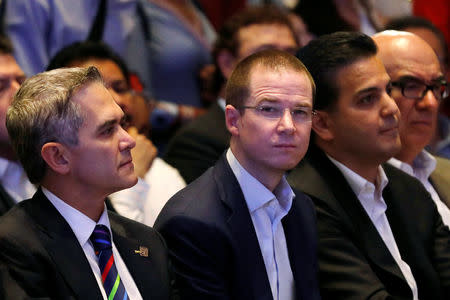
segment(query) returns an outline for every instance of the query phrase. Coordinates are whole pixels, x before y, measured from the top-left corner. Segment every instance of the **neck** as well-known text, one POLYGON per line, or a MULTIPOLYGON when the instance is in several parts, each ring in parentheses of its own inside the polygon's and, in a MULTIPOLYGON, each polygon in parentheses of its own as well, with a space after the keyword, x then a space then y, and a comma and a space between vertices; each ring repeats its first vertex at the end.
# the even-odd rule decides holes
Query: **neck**
POLYGON ((255 178, 269 190, 273 192, 274 190, 280 182, 285 172, 284 170, 268 170, 267 168, 261 167, 257 164, 252 162, 245 159, 241 151, 239 151, 232 139, 230 142, 230 147, 233 154, 244 169, 251 175, 255 178))
POLYGON ((104 209, 104 201, 107 195, 95 193, 86 193, 86 189, 78 189, 76 188, 65 180, 63 175, 58 174, 56 179, 54 176, 47 174, 41 184, 47 189, 67 204, 76 209, 96 222, 98 221, 104 209))
POLYGON ((407 149, 409 147, 402 147, 402 149, 399 153, 395 155, 395 158, 410 165, 412 165, 414 160, 421 151, 422 150, 418 151, 417 150, 411 151, 411 148, 407 149), (406 150, 402 150, 404 149, 406 149, 406 150))
POLYGON ((376 182, 378 171, 378 167, 388 159, 382 160, 381 159, 377 160, 373 158, 362 159, 358 159, 358 157, 337 151, 332 147, 328 147, 325 145, 321 145, 318 143, 319 148, 320 148, 328 155, 337 161, 341 163, 371 183, 376 184, 376 182))

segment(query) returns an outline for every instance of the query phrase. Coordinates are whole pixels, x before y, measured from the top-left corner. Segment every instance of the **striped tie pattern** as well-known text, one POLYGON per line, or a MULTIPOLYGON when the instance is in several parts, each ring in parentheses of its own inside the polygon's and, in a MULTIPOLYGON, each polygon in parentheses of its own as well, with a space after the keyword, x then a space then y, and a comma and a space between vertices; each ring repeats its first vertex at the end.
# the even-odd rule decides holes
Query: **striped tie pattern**
POLYGON ((97 224, 90 238, 99 261, 99 265, 103 284, 108 300, 125 300, 129 298, 118 273, 114 259, 112 248, 111 238, 109 229, 104 225, 97 224))

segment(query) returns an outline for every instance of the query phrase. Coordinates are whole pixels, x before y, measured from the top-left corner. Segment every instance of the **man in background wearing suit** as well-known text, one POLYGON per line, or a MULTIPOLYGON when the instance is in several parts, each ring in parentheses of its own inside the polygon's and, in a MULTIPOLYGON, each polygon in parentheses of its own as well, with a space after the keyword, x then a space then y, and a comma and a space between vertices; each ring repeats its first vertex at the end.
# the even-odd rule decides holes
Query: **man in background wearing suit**
POLYGON ((39 298, 73 299, 169 299, 172 290, 167 250, 161 236, 150 228, 107 211, 104 200, 111 193, 134 185, 137 181, 131 155, 135 142, 122 127, 125 115, 107 90, 97 69, 91 68, 60 69, 36 75, 25 81, 17 93, 6 116, 6 125, 14 149, 31 182, 40 186, 32 199, 21 202, 0 218, 0 277, 2 289, 7 299, 39 298))
POLYGON ((444 158, 434 157, 424 149, 432 140, 436 131, 439 104, 449 93, 450 89, 441 70, 438 58, 429 44, 414 34, 400 31, 385 31, 372 37, 379 47, 379 55, 391 79, 392 85, 392 96, 399 108, 401 115, 399 131, 402 144, 402 148, 389 163, 421 181, 424 186, 430 194, 436 205, 445 225, 450 226, 450 161, 444 158))
POLYGON ((16 203, 32 196, 36 189, 34 185, 30 183, 23 169, 17 159, 12 148, 5 123, 7 109, 12 101, 15 92, 19 89, 20 85, 25 79, 25 74, 19 66, 13 56, 13 49, 9 40, 5 36, 0 36, 0 216, 5 213, 16 203))
POLYGON ((225 84, 235 66, 242 59, 258 51, 269 49, 278 49, 294 53, 298 47, 298 43, 292 27, 286 14, 271 6, 256 6, 245 9, 228 19, 219 32, 218 39, 215 44, 213 54, 216 68, 214 76, 213 89, 218 96, 217 102, 213 104, 206 114, 199 117, 180 129, 169 142, 164 159, 178 170, 188 184, 197 178, 217 161, 223 153, 229 146, 230 135, 225 125, 225 102, 224 98, 225 84))
POLYGON ((285 180, 283 172, 294 167, 302 158, 307 150, 311 126, 312 105, 315 86, 308 72, 301 62, 289 53, 277 50, 266 50, 252 55, 241 61, 231 75, 226 88, 226 125, 231 134, 230 147, 212 168, 169 200, 158 217, 155 226, 165 237, 179 282, 180 294, 186 299, 251 299, 266 300, 319 299, 317 276, 316 239, 316 230, 314 209, 309 198, 299 192, 295 194, 285 180))
POLYGON ((442 300, 450 298, 450 232, 444 224, 429 194, 419 181, 385 162, 399 151, 401 147, 399 131, 400 113, 395 101, 390 97, 391 83, 382 62, 377 56, 377 47, 371 38, 361 33, 339 32, 321 37, 299 50, 298 57, 304 62, 317 84, 317 95, 314 107, 316 112, 312 124, 314 136, 305 159, 288 175, 291 184, 311 196, 316 207, 319 237, 319 270, 321 294, 324 299, 400 299, 442 300))

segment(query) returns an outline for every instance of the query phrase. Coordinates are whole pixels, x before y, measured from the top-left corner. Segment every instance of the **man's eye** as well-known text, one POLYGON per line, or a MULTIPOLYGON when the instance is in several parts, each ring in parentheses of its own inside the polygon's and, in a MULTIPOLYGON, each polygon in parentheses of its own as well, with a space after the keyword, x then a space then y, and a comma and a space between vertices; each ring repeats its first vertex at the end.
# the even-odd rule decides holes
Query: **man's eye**
POLYGON ((362 97, 359 101, 359 103, 364 104, 369 104, 375 102, 377 98, 376 95, 369 95, 362 97))
POLYGON ((115 131, 115 127, 109 127, 107 128, 101 133, 105 136, 109 136, 115 131))
POLYGON ((308 116, 309 114, 309 110, 308 110, 304 108, 296 108, 298 109, 293 109, 292 111, 293 115, 298 116, 308 116))
POLYGON ((259 106, 258 110, 264 113, 275 113, 279 111, 279 109, 275 107, 271 106, 263 105, 264 106, 259 106))
POLYGON ((9 80, 7 79, 0 79, 0 92, 3 92, 8 89, 10 84, 9 85, 9 80))

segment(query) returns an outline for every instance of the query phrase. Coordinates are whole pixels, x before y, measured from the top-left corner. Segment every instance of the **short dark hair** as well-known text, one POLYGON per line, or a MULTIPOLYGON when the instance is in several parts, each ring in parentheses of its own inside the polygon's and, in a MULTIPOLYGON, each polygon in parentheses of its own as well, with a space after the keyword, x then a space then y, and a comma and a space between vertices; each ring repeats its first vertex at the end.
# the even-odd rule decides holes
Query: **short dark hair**
POLYGON ((444 62, 447 68, 450 64, 449 51, 447 43, 444 35, 441 30, 432 23, 432 22, 425 18, 416 16, 404 16, 406 17, 401 17, 393 19, 385 25, 384 30, 390 30, 405 31, 409 28, 415 28, 426 29, 432 32, 436 37, 439 41, 444 52, 444 62))
MULTIPOLYGON (((240 47, 238 36, 238 32, 243 28, 253 25, 268 24, 278 24, 288 27, 292 33, 293 38, 296 42, 298 44, 297 36, 287 14, 279 8, 273 5, 255 5, 238 12, 225 21, 225 22, 218 32, 218 36, 213 48, 212 53, 215 62, 217 63, 217 59, 220 52, 227 49, 233 56, 237 56, 237 52, 240 47)), ((225 81, 225 79, 220 70, 217 67, 214 76, 214 90, 219 91, 225 81)))
POLYGON ((293 55, 281 50, 270 49, 272 50, 264 50, 251 55, 241 61, 233 71, 226 85, 226 103, 232 105, 238 109, 245 105, 245 103, 250 94, 250 79, 253 69, 257 66, 261 66, 270 71, 277 71, 281 72, 285 70, 292 70, 300 73, 304 73, 309 79, 311 85, 313 101, 314 103, 315 91, 315 84, 311 75, 303 63, 293 55))
POLYGON ((13 53, 13 46, 9 38, 6 36, 2 34, 0 34, 0 54, 3 55, 12 55, 13 53))
POLYGON ((75 42, 63 48, 55 54, 55 55, 48 64, 47 71, 68 66, 73 63, 83 63, 92 59, 111 60, 117 65, 123 74, 129 84, 129 71, 123 59, 117 54, 106 44, 102 42, 88 41, 84 41, 82 42, 75 42))
POLYGON ((336 84, 336 74, 341 68, 349 65, 363 58, 367 58, 376 55, 377 51, 377 47, 373 40, 368 36, 362 33, 356 32, 335 32, 335 33, 324 35, 312 41, 298 51, 297 56, 309 70, 315 82, 317 90, 316 96, 314 104, 314 109, 320 110, 333 109, 339 95, 339 88, 336 84))

